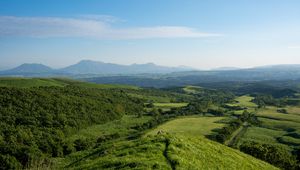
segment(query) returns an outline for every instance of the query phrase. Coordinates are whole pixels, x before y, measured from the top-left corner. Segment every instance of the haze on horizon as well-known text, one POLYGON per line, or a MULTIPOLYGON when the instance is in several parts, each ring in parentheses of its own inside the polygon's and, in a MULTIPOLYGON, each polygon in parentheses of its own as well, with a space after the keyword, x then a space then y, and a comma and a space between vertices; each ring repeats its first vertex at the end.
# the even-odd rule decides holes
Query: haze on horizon
POLYGON ((116 1, 118 0, 102 1, 93 0, 87 1, 73 0, 71 4, 69 0, 46 0, 42 2, 37 0, 11 0, 9 1, 0 1, 0 69, 10 68, 25 63, 41 63, 55 68, 59 68, 76 63, 85 59, 121 64, 146 63, 152 62, 159 65, 172 66, 184 65, 199 69, 207 69, 221 67, 247 67, 282 64, 300 64, 300 1, 296 0, 283 1, 279 0, 232 0, 228 1, 218 0, 212 1, 184 0, 154 0, 148 1, 132 0, 116 1))

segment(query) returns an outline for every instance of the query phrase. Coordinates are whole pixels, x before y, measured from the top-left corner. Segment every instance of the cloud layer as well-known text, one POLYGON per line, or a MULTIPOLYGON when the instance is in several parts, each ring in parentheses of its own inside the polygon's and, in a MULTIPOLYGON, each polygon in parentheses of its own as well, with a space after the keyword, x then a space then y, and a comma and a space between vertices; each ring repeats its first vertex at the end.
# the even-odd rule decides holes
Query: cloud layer
POLYGON ((26 17, 4 16, 0 16, 0 37, 38 37, 42 38, 55 37, 82 37, 86 38, 107 39, 138 39, 161 38, 197 38, 206 37, 219 36, 219 34, 200 32, 195 29, 189 27, 177 26, 165 26, 143 27, 121 28, 114 28, 112 24, 113 22, 118 21, 113 17, 105 16, 106 20, 103 20, 103 17, 91 16, 86 17, 76 18, 43 17, 26 17))

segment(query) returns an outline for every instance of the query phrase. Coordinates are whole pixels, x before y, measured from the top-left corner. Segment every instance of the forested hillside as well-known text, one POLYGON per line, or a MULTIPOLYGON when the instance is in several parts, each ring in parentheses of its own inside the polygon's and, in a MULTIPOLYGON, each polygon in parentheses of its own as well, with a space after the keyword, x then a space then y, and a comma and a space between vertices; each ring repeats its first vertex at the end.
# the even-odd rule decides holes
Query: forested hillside
POLYGON ((100 124, 108 122, 112 120, 120 119, 124 114, 135 114, 142 111, 143 103, 138 99, 130 97, 120 90, 106 89, 106 90, 86 88, 82 88, 70 85, 63 87, 48 87, 26 88, 20 88, 0 87, 0 150, 1 156, 0 160, 3 168, 7 169, 30 166, 33 161, 46 161, 48 157, 58 157, 74 152, 80 143, 66 143, 66 137, 77 132, 80 129, 96 124, 100 124))

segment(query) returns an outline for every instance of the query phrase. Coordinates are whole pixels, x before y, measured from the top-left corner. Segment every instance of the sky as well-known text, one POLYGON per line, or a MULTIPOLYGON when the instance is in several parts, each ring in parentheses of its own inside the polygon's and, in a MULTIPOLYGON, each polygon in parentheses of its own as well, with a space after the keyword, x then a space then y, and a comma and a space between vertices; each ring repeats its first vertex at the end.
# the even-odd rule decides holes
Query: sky
POLYGON ((283 64, 300 64, 300 0, 294 0, 165 0, 25 0, 0 0, 0 69, 8 69, 24 63, 40 63, 56 68, 61 68, 78 62, 84 59, 122 64, 145 63, 153 62, 159 65, 172 66, 188 66, 199 69, 208 69, 220 67, 240 67, 244 68, 257 66, 283 64))

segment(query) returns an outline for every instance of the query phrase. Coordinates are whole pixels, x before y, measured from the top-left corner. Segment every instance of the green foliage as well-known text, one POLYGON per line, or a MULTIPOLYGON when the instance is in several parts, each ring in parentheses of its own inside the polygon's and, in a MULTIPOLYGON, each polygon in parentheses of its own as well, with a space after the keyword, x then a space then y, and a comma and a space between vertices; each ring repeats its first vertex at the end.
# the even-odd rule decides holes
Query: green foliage
POLYGON ((19 163, 15 157, 8 155, 4 155, 0 154, 0 163, 1 167, 0 168, 1 170, 16 169, 21 169, 22 165, 19 163))
MULTIPOLYGON (((50 87, 28 88, 0 88, 0 149, 0 153, 4 155, 9 155, 16 158, 23 166, 27 166, 32 161, 45 156, 59 157, 70 153, 74 150, 72 144, 66 144, 65 138, 81 129, 91 125, 105 123, 112 120, 119 119, 125 114, 135 114, 142 111, 143 103, 136 99, 130 97, 120 90, 108 89, 105 90, 85 88, 81 88, 74 86, 67 86, 65 87, 50 87)), ((81 150, 89 148, 89 141, 75 141, 74 146, 77 150, 81 150)))
POLYGON ((253 142, 248 142, 246 143, 245 143, 240 146, 240 150, 255 157, 268 162, 278 167, 285 169, 297 169, 297 161, 295 157, 293 157, 291 153, 284 148, 277 146, 276 146, 269 144, 264 144, 253 142))
POLYGON ((261 95, 255 95, 255 98, 251 101, 255 103, 261 108, 265 107, 267 105, 276 106, 281 107, 286 105, 286 103, 284 99, 277 99, 272 97, 274 96, 269 95, 265 95, 259 94, 261 95))
POLYGON ((277 109, 278 114, 279 113, 282 113, 287 114, 288 113, 286 109, 277 109))

